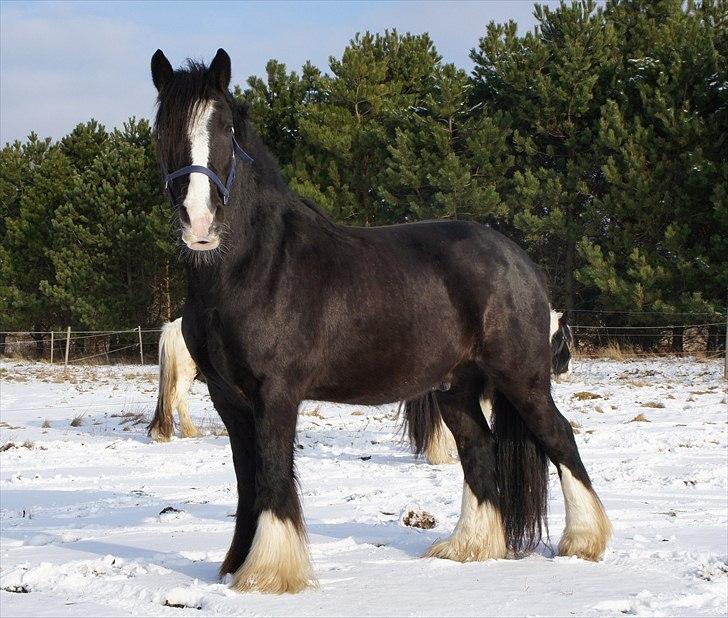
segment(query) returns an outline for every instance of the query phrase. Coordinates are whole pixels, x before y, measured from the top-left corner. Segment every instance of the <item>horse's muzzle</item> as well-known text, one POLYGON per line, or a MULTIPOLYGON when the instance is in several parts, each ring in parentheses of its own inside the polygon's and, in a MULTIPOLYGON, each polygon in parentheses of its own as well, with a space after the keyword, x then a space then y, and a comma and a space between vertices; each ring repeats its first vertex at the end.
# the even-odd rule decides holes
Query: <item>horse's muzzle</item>
POLYGON ((182 239, 189 249, 196 251, 207 251, 216 249, 220 243, 220 239, 219 235, 212 225, 208 230, 206 234, 198 235, 194 234, 191 228, 185 228, 182 234, 182 239))

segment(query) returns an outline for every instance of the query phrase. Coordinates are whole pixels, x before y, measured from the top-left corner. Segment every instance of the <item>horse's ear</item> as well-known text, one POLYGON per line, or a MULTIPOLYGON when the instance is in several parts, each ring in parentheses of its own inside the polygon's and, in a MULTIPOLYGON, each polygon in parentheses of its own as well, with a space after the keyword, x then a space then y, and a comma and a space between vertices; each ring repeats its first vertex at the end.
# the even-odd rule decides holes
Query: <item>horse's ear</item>
POLYGON ((209 83, 214 87, 224 92, 228 90, 231 78, 231 60, 228 54, 221 47, 209 66, 208 75, 209 83))
POLYGON ((165 86, 169 84, 173 78, 174 72, 171 64, 162 51, 159 48, 154 54, 151 61, 151 69, 153 82, 158 91, 161 92, 165 86))

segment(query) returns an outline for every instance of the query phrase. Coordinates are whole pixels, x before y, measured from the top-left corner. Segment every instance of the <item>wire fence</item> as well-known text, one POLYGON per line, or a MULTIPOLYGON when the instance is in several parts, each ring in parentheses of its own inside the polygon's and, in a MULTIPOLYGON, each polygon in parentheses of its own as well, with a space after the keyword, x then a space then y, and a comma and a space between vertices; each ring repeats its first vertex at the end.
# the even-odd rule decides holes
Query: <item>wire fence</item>
POLYGON ((568 318, 574 335, 576 355, 588 357, 609 356, 615 357, 672 356, 688 355, 719 358, 725 356, 728 333, 725 313, 675 313, 578 310, 569 311, 568 318))
MULTIPOLYGON (((706 358, 721 358, 726 356, 726 339, 728 332, 725 313, 675 313, 580 310, 572 310, 567 315, 574 337, 574 354, 578 357, 605 357, 618 358, 691 355, 706 358)), ((118 330, 75 330, 70 327, 61 331, 0 331, 0 356, 48 361, 57 364, 79 364, 156 363, 160 330, 138 327, 118 330)))
POLYGON ((159 338, 162 329, 145 329, 138 327, 132 329, 93 331, 84 330, 74 331, 70 327, 63 331, 0 331, 0 356, 23 359, 44 360, 54 364, 79 364, 156 363, 159 338))

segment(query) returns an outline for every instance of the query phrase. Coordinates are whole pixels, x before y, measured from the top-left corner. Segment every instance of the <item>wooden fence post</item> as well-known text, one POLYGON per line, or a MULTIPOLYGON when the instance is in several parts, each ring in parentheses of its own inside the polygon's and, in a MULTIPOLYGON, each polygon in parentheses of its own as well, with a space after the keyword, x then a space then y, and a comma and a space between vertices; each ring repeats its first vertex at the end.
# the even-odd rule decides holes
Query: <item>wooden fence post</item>
POLYGON ((65 352, 65 365, 67 368, 68 362, 69 353, 70 345, 70 340, 71 328, 69 325, 67 329, 67 334, 65 352))
POLYGON ((51 331, 51 342, 50 359, 50 363, 53 364, 54 352, 54 331, 51 331))
POLYGON ((141 326, 138 326, 139 343, 140 349, 140 356, 141 364, 144 365, 143 347, 141 326))

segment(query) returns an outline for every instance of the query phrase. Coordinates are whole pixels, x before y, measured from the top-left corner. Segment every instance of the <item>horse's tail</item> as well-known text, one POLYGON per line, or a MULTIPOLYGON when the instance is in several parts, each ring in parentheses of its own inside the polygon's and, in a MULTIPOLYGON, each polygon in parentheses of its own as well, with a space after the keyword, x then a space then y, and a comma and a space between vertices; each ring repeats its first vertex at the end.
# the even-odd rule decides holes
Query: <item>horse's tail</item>
POLYGON ((404 412, 403 419, 403 427, 416 454, 421 455, 426 451, 429 445, 442 429, 443 423, 440 409, 434 392, 429 392, 417 398, 401 403, 401 408, 404 412))
POLYGON ((508 548, 514 553, 532 551, 541 542, 544 530, 548 538, 547 520, 548 461, 545 451, 526 426, 517 410, 501 392, 495 391, 492 402, 492 427, 496 440, 496 456, 501 515, 503 520, 508 548))
POLYGON ((433 391, 412 400, 403 402, 402 406, 404 410, 403 421, 403 427, 416 455, 424 454, 428 464, 436 465, 456 463, 457 459, 457 448, 452 434, 443 421, 435 392, 433 391))
POLYGON ((174 321, 163 325, 159 345, 159 383, 157 404, 154 417, 148 428, 148 434, 155 440, 169 440, 173 432, 173 410, 176 403, 177 377, 176 348, 181 337, 181 317, 174 321))

